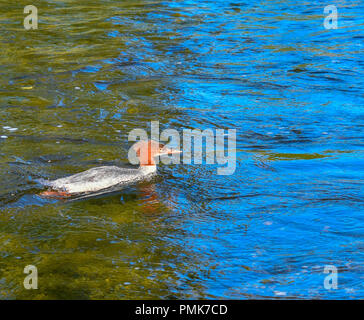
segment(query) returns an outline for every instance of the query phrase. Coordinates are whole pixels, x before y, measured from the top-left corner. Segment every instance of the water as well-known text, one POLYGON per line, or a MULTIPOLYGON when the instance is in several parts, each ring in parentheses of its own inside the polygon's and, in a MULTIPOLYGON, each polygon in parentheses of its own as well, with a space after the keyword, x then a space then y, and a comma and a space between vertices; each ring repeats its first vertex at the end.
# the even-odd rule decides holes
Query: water
POLYGON ((339 29, 327 31, 323 26, 325 1, 245 1, 85 1, 37 1, 40 19, 38 30, 24 31, 23 23, 25 3, 5 2, 0 6, 0 112, 1 118, 0 137, 0 298, 5 299, 40 299, 247 298, 288 298, 353 299, 364 298, 363 242, 364 114, 363 49, 364 9, 362 1, 338 1, 339 29), (36 179, 61 177, 99 165, 127 164, 128 132, 135 128, 148 129, 152 120, 161 122, 161 128, 237 129, 237 169, 232 176, 218 176, 213 165, 161 165, 156 180, 109 195, 78 201, 44 200, 36 195, 42 190, 36 179), (25 290, 23 268, 29 264, 37 266, 39 275, 38 290, 25 290), (326 264, 338 267, 338 290, 325 290, 324 284, 326 264))

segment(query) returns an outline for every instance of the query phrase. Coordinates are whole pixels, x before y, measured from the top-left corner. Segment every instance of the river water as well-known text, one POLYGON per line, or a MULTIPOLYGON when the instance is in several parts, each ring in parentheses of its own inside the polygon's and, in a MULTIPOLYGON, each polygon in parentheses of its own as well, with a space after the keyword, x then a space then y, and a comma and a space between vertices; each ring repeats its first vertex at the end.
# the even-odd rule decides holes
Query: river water
POLYGON ((138 299, 283 298, 353 299, 364 298, 363 238, 364 118, 363 44, 364 36, 363 1, 337 1, 338 29, 324 29, 326 1, 167 1, 145 0, 129 1, 41 0, 36 2, 39 18, 38 29, 26 31, 23 26, 24 7, 29 1, 2 1, 0 8, 0 178, 0 299, 138 299), (66 176, 95 166, 127 164, 128 134, 134 128, 149 129, 151 121, 159 121, 161 129, 237 129, 236 170, 232 175, 218 175, 214 165, 192 164, 160 165, 158 176, 152 181, 107 195, 76 201, 40 199, 38 178, 51 179, 66 176), (38 290, 26 290, 23 285, 25 265, 35 265, 38 270, 38 290), (325 266, 333 266, 338 272, 338 289, 325 290, 325 266))

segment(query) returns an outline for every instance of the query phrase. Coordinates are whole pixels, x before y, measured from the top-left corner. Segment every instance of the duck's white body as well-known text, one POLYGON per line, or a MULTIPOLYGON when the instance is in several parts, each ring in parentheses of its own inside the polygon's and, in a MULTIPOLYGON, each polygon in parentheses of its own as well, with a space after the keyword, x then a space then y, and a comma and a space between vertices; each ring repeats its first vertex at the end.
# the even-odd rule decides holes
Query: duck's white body
POLYGON ((52 190, 41 193, 42 196, 49 197, 66 197, 86 193, 101 193, 108 192, 114 187, 118 188, 147 179, 156 173, 157 169, 154 158, 158 156, 167 154, 180 153, 180 151, 167 148, 154 141, 151 140, 147 141, 140 141, 134 144, 133 147, 139 159, 140 166, 138 169, 124 168, 113 166, 103 166, 90 169, 74 175, 52 181, 42 181, 44 185, 49 186, 52 190))
POLYGON ((151 165, 149 166, 143 166, 137 169, 122 168, 114 166, 105 166, 93 168, 77 174, 63 178, 57 179, 58 180, 44 182, 45 185, 50 187, 55 190, 66 192, 69 194, 74 194, 94 192, 109 188, 118 185, 122 186, 140 181, 145 179, 156 173, 156 165, 151 165))

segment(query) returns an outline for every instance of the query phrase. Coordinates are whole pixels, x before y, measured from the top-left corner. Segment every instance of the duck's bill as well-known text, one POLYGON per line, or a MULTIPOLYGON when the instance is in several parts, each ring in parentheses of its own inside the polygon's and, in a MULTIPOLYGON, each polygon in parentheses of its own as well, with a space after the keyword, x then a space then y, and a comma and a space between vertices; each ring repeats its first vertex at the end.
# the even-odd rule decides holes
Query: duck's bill
POLYGON ((175 154, 182 153, 182 150, 172 150, 167 154, 175 154))
POLYGON ((161 155, 165 155, 176 154, 182 153, 182 150, 172 149, 166 148, 161 155))

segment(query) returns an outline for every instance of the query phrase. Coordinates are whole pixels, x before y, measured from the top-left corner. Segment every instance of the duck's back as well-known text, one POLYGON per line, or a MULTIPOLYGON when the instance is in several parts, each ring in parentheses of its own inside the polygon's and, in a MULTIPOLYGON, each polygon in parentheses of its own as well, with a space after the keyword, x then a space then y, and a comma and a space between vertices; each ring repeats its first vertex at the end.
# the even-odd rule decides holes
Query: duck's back
POLYGON ((146 175, 144 171, 140 169, 126 168, 121 168, 114 166, 103 166, 90 169, 86 171, 67 177, 48 182, 47 185, 57 190, 65 191, 71 194, 76 193, 93 192, 108 188, 120 184, 129 184, 143 179, 146 175))

